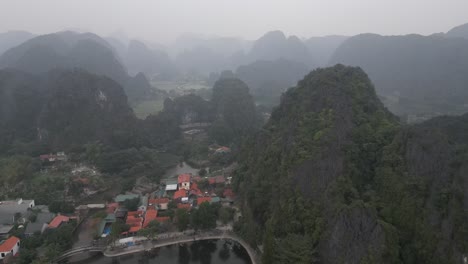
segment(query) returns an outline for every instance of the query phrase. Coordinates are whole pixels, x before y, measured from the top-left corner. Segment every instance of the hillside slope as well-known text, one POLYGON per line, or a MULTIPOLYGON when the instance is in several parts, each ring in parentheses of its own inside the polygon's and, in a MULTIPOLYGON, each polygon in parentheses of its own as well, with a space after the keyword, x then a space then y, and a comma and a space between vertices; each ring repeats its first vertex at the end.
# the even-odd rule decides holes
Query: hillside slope
POLYGON ((253 244, 264 244, 264 263, 364 263, 454 263, 467 248, 466 242, 460 239, 468 230, 463 221, 468 219, 460 206, 464 194, 448 186, 465 181, 466 176, 443 176, 438 173, 449 168, 457 155, 446 156, 444 149, 451 149, 458 144, 447 140, 436 131, 412 137, 408 135, 424 129, 418 126, 406 128, 401 126, 396 117, 386 110, 376 95, 374 87, 362 69, 337 65, 330 68, 315 70, 283 95, 280 106, 273 112, 270 120, 257 135, 244 145, 234 183, 242 198, 243 219, 235 229, 253 244), (437 199, 442 194, 458 199, 437 199), (434 144, 426 146, 425 138, 434 144), (440 169, 429 175, 428 172, 436 168, 440 169))

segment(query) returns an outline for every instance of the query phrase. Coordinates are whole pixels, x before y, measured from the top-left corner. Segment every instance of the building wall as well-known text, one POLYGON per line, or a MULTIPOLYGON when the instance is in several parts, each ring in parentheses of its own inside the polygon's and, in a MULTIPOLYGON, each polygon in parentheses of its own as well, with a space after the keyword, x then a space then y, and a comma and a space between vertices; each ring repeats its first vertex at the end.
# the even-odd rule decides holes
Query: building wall
POLYGON ((190 182, 183 182, 180 184, 180 188, 183 189, 190 190, 190 182))
POLYGON ((20 246, 20 242, 19 242, 12 248, 13 252, 9 251, 10 252, 0 252, 0 260, 5 258, 9 253, 12 253, 13 256, 17 254, 19 250, 20 246))

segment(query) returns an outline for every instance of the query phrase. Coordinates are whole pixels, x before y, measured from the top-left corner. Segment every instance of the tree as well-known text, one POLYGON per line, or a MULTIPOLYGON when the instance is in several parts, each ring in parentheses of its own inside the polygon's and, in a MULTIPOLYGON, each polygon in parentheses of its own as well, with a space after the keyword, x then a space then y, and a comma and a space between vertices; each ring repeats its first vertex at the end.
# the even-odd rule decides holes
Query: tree
POLYGON ((187 227, 190 222, 190 216, 187 210, 180 208, 182 209, 177 209, 176 212, 177 226, 179 230, 180 231, 184 231, 187 227))
POLYGON ((157 235, 161 228, 161 224, 155 220, 154 220, 150 222, 146 228, 142 229, 138 232, 139 235, 147 237, 149 239, 153 238, 157 235))
POLYGON ((55 213, 73 213, 75 210, 74 206, 70 203, 63 201, 54 201, 50 203, 48 207, 49 207, 49 211, 55 213))
POLYGON ((119 219, 111 225, 110 239, 110 243, 114 245, 115 245, 115 241, 120 237, 121 233, 128 231, 130 228, 130 226, 126 224, 121 220, 119 219))
POLYGON ((227 224, 229 221, 233 220, 234 215, 235 211, 235 209, 227 207, 221 207, 218 212, 219 218, 219 219, 223 224, 227 224))
POLYGON ((213 208, 208 202, 205 202, 200 205, 198 209, 193 212, 192 217, 192 221, 194 229, 206 229, 215 228, 216 226, 216 212, 213 208))
POLYGON ((132 199, 128 199, 123 202, 124 207, 130 211, 136 211, 138 208, 140 200, 139 198, 134 198, 132 199))

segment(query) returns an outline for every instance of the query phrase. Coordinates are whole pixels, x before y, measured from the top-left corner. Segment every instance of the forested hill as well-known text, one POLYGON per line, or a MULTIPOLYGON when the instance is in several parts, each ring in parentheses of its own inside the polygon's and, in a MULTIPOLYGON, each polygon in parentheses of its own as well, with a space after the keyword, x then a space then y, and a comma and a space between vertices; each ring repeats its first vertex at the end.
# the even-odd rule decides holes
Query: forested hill
POLYGON ((22 144, 30 144, 26 154, 38 144, 42 144, 53 149, 67 149, 97 140, 117 146, 121 144, 130 144, 135 137, 132 131, 136 129, 136 119, 127 103, 127 98, 121 86, 114 81, 106 77, 93 75, 82 70, 56 70, 42 75, 34 76, 14 70, 1 70, 0 75, 0 102, 2 106, 0 113, 1 143, 3 151, 22 144))
POLYGON ((130 100, 136 100, 150 96, 152 92, 152 90, 148 82, 135 81, 128 74, 125 68, 121 63, 110 45, 104 40, 95 34, 89 33, 78 33, 66 31, 52 34, 38 36, 8 50, 0 56, 0 68, 12 68, 35 74, 42 74, 54 69, 61 68, 67 69, 80 68, 94 74, 103 75, 109 77, 123 86, 130 100))
POLYGON ((270 120, 257 135, 244 145, 234 183, 242 198, 243 221, 234 228, 253 244, 264 244, 264 263, 367 263, 453 263, 468 248, 463 238, 468 232, 466 224, 467 216, 462 210, 464 195, 459 186, 460 182, 466 181, 466 174, 456 172, 461 168, 468 166, 468 162, 462 161, 458 147, 463 143, 446 140, 445 131, 421 127, 402 127, 397 118, 387 111, 377 97, 373 85, 362 69, 337 65, 331 68, 315 70, 283 95, 280 106, 274 110, 270 120), (438 172, 447 171, 446 176, 428 172, 436 167, 438 172), (458 162, 456 168, 449 165, 458 162))

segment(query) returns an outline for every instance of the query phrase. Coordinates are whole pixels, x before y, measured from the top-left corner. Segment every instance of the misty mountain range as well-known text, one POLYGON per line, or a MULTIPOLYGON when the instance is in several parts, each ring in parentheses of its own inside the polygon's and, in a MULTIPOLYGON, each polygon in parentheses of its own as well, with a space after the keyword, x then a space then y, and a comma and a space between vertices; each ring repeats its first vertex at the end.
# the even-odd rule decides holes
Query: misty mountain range
POLYGON ((150 84, 150 80, 174 80, 190 76, 206 77, 213 72, 216 77, 224 70, 231 70, 235 75, 248 84, 257 102, 272 105, 277 104, 282 93, 288 88, 296 84, 307 72, 318 67, 324 67, 340 63, 347 65, 363 67, 376 86, 379 95, 393 112, 400 115, 425 113, 431 111, 443 114, 457 114, 466 112, 468 106, 467 89, 468 23, 454 28, 445 33, 440 33, 429 36, 414 35, 394 36, 382 36, 374 34, 363 34, 351 37, 339 36, 314 37, 307 39, 302 39, 296 36, 287 36, 281 31, 268 32, 256 41, 249 41, 236 38, 206 37, 195 35, 183 35, 170 47, 138 40, 130 40, 117 36, 104 38, 91 33, 78 33, 67 31, 39 36, 26 32, 16 31, 0 34, 0 68, 13 68, 30 73, 37 74, 43 73, 55 68, 82 68, 92 73, 109 77, 123 86, 130 101, 141 100, 159 94, 150 84))

